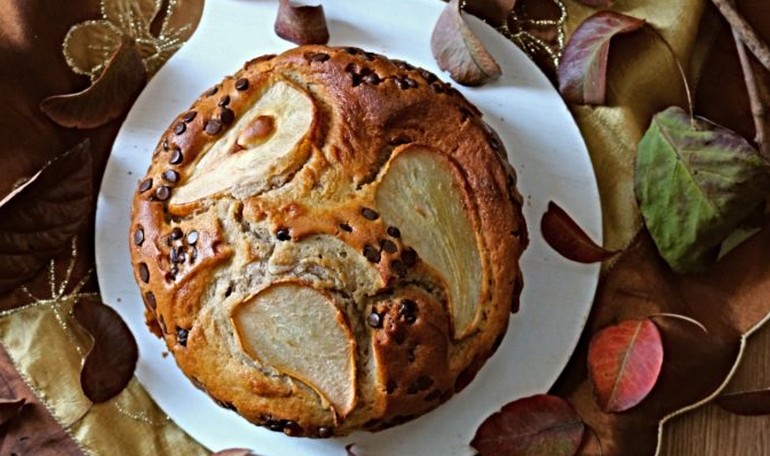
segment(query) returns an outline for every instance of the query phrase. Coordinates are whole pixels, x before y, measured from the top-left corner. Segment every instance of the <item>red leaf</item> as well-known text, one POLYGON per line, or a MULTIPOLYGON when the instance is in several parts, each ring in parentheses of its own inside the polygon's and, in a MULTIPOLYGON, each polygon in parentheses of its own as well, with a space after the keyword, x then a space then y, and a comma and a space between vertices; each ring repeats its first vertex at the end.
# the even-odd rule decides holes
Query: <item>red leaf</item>
POLYGON ((0 294, 28 280, 75 235, 88 220, 88 215, 92 208, 92 158, 89 140, 83 142, 46 164, 43 169, 5 199, 0 207, 0 294))
POLYGON ((0 398, 0 427, 1 427, 8 422, 17 416, 26 402, 26 399, 22 398, 20 399, 16 399, 0 398))
POLYGON ((133 335, 116 311, 106 305, 88 300, 81 300, 74 306, 73 311, 76 320, 93 337, 93 345, 84 362, 81 373, 81 386, 86 397, 95 403, 105 402, 118 394, 126 387, 133 376, 138 356, 138 349, 133 335))
POLYGON ((40 108, 48 117, 61 126, 83 129, 95 128, 105 124, 119 117, 127 111, 141 91, 147 80, 147 73, 138 48, 132 41, 125 40, 110 60, 97 80, 86 90, 72 94, 52 96, 42 101, 40 108))
POLYGON ((556 396, 544 395, 536 395, 511 402, 485 420, 479 428, 471 444, 482 456, 571 456, 575 454, 582 440, 585 426, 571 405, 563 399, 556 396))
POLYGON ((496 27, 506 24, 509 16, 516 4, 518 0, 466 0, 464 7, 465 11, 478 17, 496 27))
POLYGON ((741 415, 766 415, 770 414, 770 389, 758 390, 734 392, 724 394, 715 399, 715 403, 720 407, 730 412, 741 415))
POLYGON ((546 212, 541 219, 541 231, 545 240, 553 249, 566 258, 581 263, 591 263, 603 261, 613 256, 618 252, 607 250, 596 244, 580 226, 556 203, 550 201, 546 212))
POLYGON ((450 0, 439 17, 431 36, 431 51, 439 67, 444 71, 449 72, 452 79, 461 84, 469 86, 478 86, 497 78, 502 74, 502 70, 483 44, 468 27, 459 9, 459 0, 450 0))
POLYGON ((560 62, 558 71, 559 83, 559 89, 565 100, 571 103, 601 105, 605 103, 607 60, 611 38, 617 34, 626 33, 637 30, 645 24, 644 20, 609 11, 601 11, 586 19, 576 30, 567 44, 560 62))
POLYGON ((588 358, 589 377, 593 386, 595 398, 600 407, 607 412, 619 412, 627 410, 638 404, 650 393, 658 379, 663 361, 663 347, 660 332, 652 321, 646 320, 629 320, 606 328, 596 333, 589 345, 588 358))
POLYGON ((290 0, 280 0, 277 17, 274 26, 274 31, 279 37, 299 45, 310 44, 326 44, 329 40, 329 33, 326 22, 324 11, 322 5, 310 6, 298 6, 292 5, 290 0))

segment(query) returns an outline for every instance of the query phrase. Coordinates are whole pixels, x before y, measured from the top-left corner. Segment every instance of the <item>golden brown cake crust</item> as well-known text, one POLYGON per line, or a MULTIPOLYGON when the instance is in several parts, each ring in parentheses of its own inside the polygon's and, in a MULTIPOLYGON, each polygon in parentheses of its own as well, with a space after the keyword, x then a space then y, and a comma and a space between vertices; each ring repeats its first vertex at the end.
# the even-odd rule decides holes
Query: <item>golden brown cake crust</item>
MULTIPOLYGON (((498 346, 506 330, 512 305, 518 300, 520 276, 518 260, 528 241, 515 176, 499 138, 481 118, 481 113, 459 93, 427 71, 359 49, 304 45, 277 56, 259 57, 205 93, 174 121, 159 141, 146 177, 140 182, 133 203, 130 245, 134 273, 147 307, 148 324, 159 329, 182 371, 216 401, 255 423, 286 434, 320 437, 343 435, 357 429, 381 429, 427 412, 464 387, 498 346), (268 351, 265 340, 249 333, 237 318, 270 318, 263 307, 265 291, 272 285, 310 287, 339 310, 339 334, 351 334, 351 371, 339 377, 353 380, 347 391, 328 393, 327 378, 337 377, 323 370, 299 374, 283 367, 302 351, 268 351), (435 201, 435 214, 452 213, 460 216, 430 224, 433 216, 401 215, 395 202, 401 187, 410 201, 455 196, 451 201, 435 201), (453 287, 446 271, 473 270, 477 268, 473 287, 453 287), (418 178, 409 175, 410 168, 432 170, 418 178), (290 145, 290 151, 270 146, 269 141, 290 145), (462 255, 442 248, 446 245, 460 246, 462 255), (455 231, 435 233, 437 227, 451 225, 455 231), (453 238, 470 230, 469 240, 453 238), (424 250, 438 245, 438 253, 424 250)), ((338 366, 347 366, 345 359, 335 358, 338 366)))

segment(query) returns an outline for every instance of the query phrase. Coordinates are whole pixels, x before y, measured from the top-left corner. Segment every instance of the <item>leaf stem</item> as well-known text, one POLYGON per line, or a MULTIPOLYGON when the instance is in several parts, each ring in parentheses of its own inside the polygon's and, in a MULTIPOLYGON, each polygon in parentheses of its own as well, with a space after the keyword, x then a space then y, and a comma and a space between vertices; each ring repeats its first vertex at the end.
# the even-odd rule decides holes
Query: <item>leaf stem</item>
POLYGON ((682 80, 687 100, 688 110, 690 117, 691 125, 695 130, 694 110, 692 96, 687 76, 675 51, 666 39, 662 36, 658 30, 648 23, 647 29, 651 30, 656 37, 662 42, 669 52, 676 66, 682 80))
POLYGON ((718 9, 722 15, 730 25, 734 33, 738 35, 740 39, 757 58, 763 66, 770 71, 770 47, 762 41, 754 29, 737 10, 733 0, 711 0, 718 9))
POLYGON ((733 35, 747 89, 751 111, 755 129, 755 141, 762 156, 770 161, 770 145, 766 130, 767 113, 763 104, 760 98, 757 80, 750 61, 745 45, 737 31, 733 28, 733 35))

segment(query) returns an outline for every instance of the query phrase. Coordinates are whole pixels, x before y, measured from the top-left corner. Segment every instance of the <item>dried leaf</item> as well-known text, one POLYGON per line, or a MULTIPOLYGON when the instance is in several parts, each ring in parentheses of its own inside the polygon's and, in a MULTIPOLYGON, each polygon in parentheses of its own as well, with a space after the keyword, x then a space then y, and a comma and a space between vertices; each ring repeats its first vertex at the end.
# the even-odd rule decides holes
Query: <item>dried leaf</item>
POLYGON ((105 402, 120 393, 126 387, 133 376, 138 356, 138 350, 136 342, 128 327, 115 310, 103 304, 88 300, 80 300, 73 308, 74 317, 79 323, 93 338, 93 345, 84 362, 81 373, 81 386, 86 397, 95 403, 105 402))
POLYGON ((721 243, 764 199, 770 192, 770 164, 744 139, 731 131, 701 119, 693 119, 679 107, 670 107, 654 116, 650 126, 639 144, 635 167, 635 190, 643 217, 661 255, 675 271, 684 272, 703 270, 715 260, 721 243))
POLYGON ((92 159, 89 140, 85 141, 48 163, 38 174, 36 178, 0 207, 0 294, 29 279, 78 232, 87 219, 92 207, 92 159))
POLYGON ((139 94, 146 83, 147 77, 146 70, 137 46, 131 41, 124 40, 99 77, 91 86, 83 91, 72 94, 52 96, 42 101, 39 108, 53 121, 62 126, 83 129, 95 128, 105 124, 125 113, 139 94))
POLYGON ((491 25, 497 27, 501 26, 507 23, 507 19, 517 3, 517 0, 466 0, 464 7, 465 11, 478 17, 487 22, 491 25))
POLYGON ((611 8, 614 4, 614 0, 576 0, 580 3, 586 6, 597 8, 611 8))
POLYGON ((588 355, 589 377, 592 383, 597 402, 604 411, 611 412, 625 411, 638 404, 650 393, 660 374, 663 361, 663 347, 660 332, 653 322, 646 318, 645 320, 630 320, 605 328, 594 335, 589 346, 588 355))
POLYGON ((0 428, 7 423, 17 416, 26 402, 26 398, 14 399, 4 398, 0 398, 0 428))
POLYGON ((464 21, 459 9, 459 0, 451 0, 441 14, 434 28, 431 38, 431 49, 434 57, 442 70, 449 72, 451 78, 461 84, 469 86, 477 86, 498 78, 502 74, 502 70, 494 59, 485 48, 483 44, 473 33, 464 21))
POLYGON ((631 32, 640 28, 645 24, 644 20, 609 11, 601 11, 586 19, 576 30, 565 47, 558 69, 559 89, 565 100, 571 103, 605 105, 607 62, 611 38, 618 34, 631 32))
POLYGON ((274 26, 275 33, 280 37, 299 45, 310 44, 326 44, 329 40, 329 33, 322 5, 310 6, 298 6, 292 5, 291 0, 280 0, 277 17, 274 26))
POLYGON ((211 456, 258 456, 254 452, 248 449, 240 448, 232 448, 230 449, 221 450, 217 452, 212 454, 211 456))
POLYGON ((764 389, 762 390, 757 390, 733 392, 724 394, 715 399, 715 403, 723 409, 736 414, 753 416, 756 415, 766 415, 770 414, 770 389, 764 389))
POLYGON ((547 210, 541 219, 541 231, 545 240, 553 249, 566 258, 581 263, 591 263, 603 261, 615 255, 617 252, 607 250, 596 244, 580 226, 555 202, 549 201, 547 210))
POLYGON ((496 456, 500 455, 519 456, 570 456, 576 453, 584 434, 584 424, 571 405, 560 397, 548 395, 536 395, 511 402, 485 420, 479 428, 471 444, 482 456, 496 456))

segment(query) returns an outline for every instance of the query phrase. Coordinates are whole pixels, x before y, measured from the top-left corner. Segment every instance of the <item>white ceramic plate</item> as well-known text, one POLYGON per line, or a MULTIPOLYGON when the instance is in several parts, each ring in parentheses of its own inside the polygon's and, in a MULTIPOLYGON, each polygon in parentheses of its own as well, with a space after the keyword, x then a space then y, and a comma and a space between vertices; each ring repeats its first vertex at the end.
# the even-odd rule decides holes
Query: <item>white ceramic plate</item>
MULTIPOLYGON (((596 239, 602 238, 599 196, 589 156, 578 129, 560 97, 539 69, 516 47, 480 21, 470 20, 473 28, 504 69, 504 76, 494 83, 475 89, 457 88, 478 106, 503 140, 519 176, 519 188, 526 200, 524 210, 532 241, 522 260, 525 280, 521 311, 513 318, 503 344, 468 387, 436 410, 409 423, 378 433, 357 433, 347 437, 324 440, 292 438, 253 426, 234 413, 218 407, 206 395, 194 388, 169 356, 164 358, 165 345, 145 329, 144 307, 131 272, 128 243, 130 202, 138 181, 145 173, 158 138, 176 115, 184 110, 198 95, 257 55, 280 52, 293 46, 275 36, 272 29, 278 2, 259 0, 207 0, 201 24, 190 41, 153 78, 138 99, 118 135, 103 180, 97 208, 96 260, 102 297, 122 315, 138 340, 140 355, 136 376, 163 410, 188 433, 212 450, 246 446, 262 456, 344 456, 346 444, 355 442, 362 456, 440 455, 444 456, 473 454, 468 444, 482 420, 510 400, 547 391, 564 367, 577 342, 592 302, 598 278, 597 265, 579 265, 563 259, 543 242, 538 223, 550 199, 558 202, 596 239)), ((438 0, 328 0, 323 2, 334 45, 352 45, 408 61, 443 76, 430 54, 430 32, 445 3, 438 0)))

